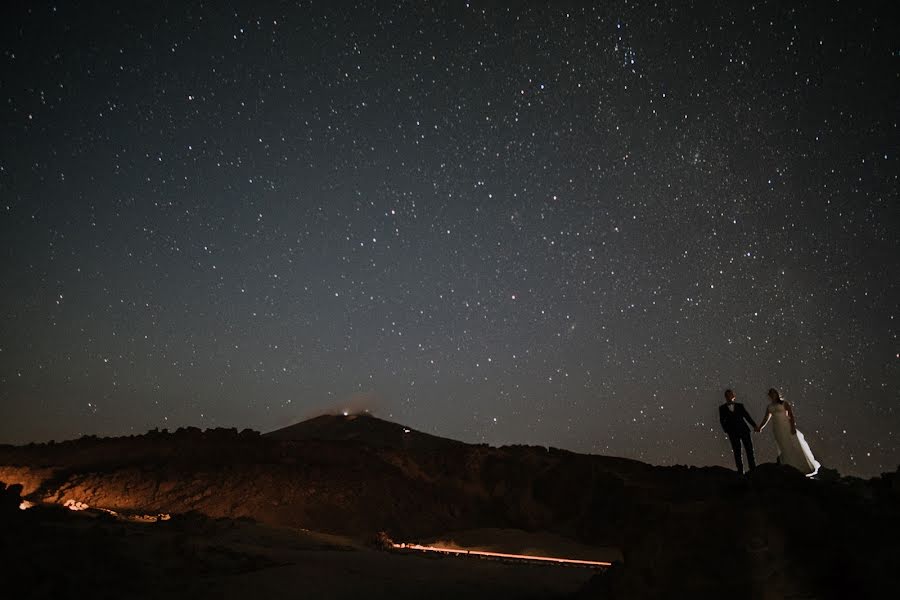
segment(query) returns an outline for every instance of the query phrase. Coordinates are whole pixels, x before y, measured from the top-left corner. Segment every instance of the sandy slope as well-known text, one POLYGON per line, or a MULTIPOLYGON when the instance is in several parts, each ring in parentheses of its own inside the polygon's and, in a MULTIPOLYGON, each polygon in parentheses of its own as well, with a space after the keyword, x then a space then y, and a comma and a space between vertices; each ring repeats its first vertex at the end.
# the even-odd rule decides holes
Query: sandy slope
POLYGON ((307 531, 273 528, 246 520, 210 519, 198 515, 176 516, 170 521, 154 523, 127 522, 89 511, 78 512, 39 508, 30 510, 27 522, 14 522, 2 545, 4 565, 17 574, 15 598, 59 598, 74 594, 102 598, 224 598, 260 600, 270 598, 556 598, 568 596, 580 589, 595 572, 585 568, 515 564, 474 558, 429 556, 378 551, 343 537, 307 531))
POLYGON ((217 597, 238 599, 250 596, 259 598, 280 597, 287 591, 313 598, 546 598, 566 597, 581 588, 593 574, 591 570, 582 568, 515 564, 472 558, 393 554, 364 549, 351 551, 280 551, 278 556, 291 562, 286 566, 216 578, 210 582, 210 592, 217 597))

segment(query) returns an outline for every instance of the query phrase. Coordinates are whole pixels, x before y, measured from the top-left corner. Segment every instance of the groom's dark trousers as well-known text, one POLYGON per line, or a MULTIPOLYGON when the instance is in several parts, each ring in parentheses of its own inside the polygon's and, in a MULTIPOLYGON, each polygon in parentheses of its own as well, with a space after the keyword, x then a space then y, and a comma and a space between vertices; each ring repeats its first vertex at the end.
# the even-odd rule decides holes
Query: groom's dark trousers
POLYGON ((744 471, 741 448, 742 443, 746 452, 749 470, 755 469, 755 460, 750 429, 748 427, 748 423, 756 427, 755 423, 749 415, 743 405, 737 402, 732 403, 733 409, 729 407, 729 402, 718 407, 721 426, 728 436, 733 450, 737 470, 741 475, 744 471))

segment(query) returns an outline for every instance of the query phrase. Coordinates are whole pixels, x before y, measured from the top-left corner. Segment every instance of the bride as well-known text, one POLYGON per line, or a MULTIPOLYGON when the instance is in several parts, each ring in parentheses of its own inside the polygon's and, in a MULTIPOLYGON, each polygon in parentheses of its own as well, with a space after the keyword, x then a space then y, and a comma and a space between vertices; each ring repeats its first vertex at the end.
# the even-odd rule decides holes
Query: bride
POLYGON ((809 477, 816 474, 820 466, 814 457, 802 433, 797 429, 792 408, 790 404, 782 399, 778 391, 773 388, 769 390, 768 395, 771 401, 767 407, 763 422, 755 429, 759 433, 772 419, 774 436, 779 452, 779 463, 792 466, 809 477))

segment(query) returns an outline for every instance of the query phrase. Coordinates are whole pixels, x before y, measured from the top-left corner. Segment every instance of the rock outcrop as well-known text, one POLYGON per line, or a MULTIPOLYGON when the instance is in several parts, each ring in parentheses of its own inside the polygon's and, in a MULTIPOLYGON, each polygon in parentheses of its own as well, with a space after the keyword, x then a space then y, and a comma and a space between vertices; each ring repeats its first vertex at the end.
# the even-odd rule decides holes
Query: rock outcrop
POLYGON ((723 468, 655 467, 635 461, 526 446, 494 448, 457 443, 407 447, 367 443, 359 438, 283 440, 232 430, 190 430, 122 438, 90 439, 47 445, 0 448, 0 480, 23 484, 23 493, 34 501, 59 504, 72 501, 125 513, 201 513, 209 517, 250 518, 263 523, 348 535, 367 540, 381 533, 397 540, 418 539, 466 529, 497 527, 552 532, 590 544, 621 548, 625 563, 596 578, 590 588, 601 597, 774 597, 811 595, 817 597, 873 597, 900 582, 890 559, 898 553, 900 472, 867 481, 836 476, 811 481, 788 467, 762 465, 745 478, 723 468))

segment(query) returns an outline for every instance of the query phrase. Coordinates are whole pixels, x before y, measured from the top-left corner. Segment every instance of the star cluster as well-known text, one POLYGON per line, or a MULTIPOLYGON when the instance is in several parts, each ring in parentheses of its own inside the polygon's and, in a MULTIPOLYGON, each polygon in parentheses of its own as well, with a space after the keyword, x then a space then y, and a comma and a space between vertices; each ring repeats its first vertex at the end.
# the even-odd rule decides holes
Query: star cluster
MULTIPOLYGON (((796 407, 798 422, 823 464, 863 476, 897 468, 900 386, 898 331, 898 85, 896 21, 872 7, 829 3, 659 3, 631 1, 558 6, 529 3, 507 7, 474 1, 442 3, 228 3, 124 6, 31 4, 3 8, 0 42, 0 235, 0 441, 17 443, 188 425, 272 429, 328 409, 366 410, 426 431, 474 442, 542 444, 671 464, 731 464, 730 451, 715 417, 724 387, 733 387, 755 418, 762 418, 767 388, 777 386, 796 407)), ((763 460, 774 459, 774 443, 766 432, 756 442, 763 460)))

